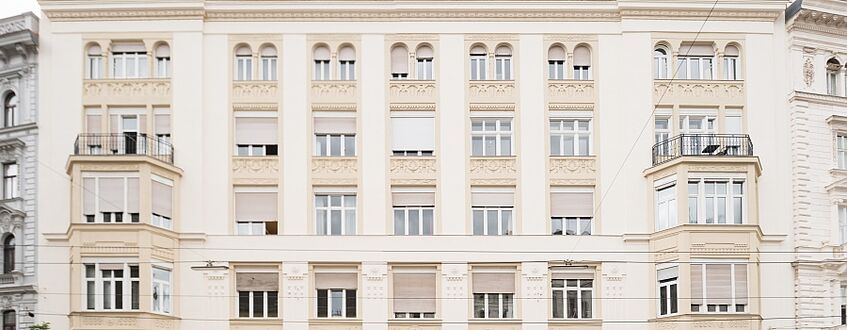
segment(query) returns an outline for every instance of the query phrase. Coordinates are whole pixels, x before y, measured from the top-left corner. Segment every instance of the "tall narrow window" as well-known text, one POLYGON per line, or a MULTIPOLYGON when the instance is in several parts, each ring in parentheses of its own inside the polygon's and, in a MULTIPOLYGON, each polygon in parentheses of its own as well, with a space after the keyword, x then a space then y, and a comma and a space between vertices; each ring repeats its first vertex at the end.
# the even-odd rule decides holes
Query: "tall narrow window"
POLYGON ((252 68, 252 52, 250 48, 246 46, 241 46, 236 50, 235 59, 235 80, 239 80, 243 81, 248 80, 252 80, 253 69, 252 68))
POLYGON ((740 69, 740 54, 739 50, 736 46, 730 45, 725 48, 724 55, 724 60, 725 80, 741 80, 740 69))
POLYGON ((278 223, 277 219, 278 209, 278 195, 275 187, 270 188, 262 187, 236 187, 235 192, 235 201, 236 227, 238 235, 276 235, 278 231, 278 223))
POLYGON ((4 239, 3 246, 3 270, 5 274, 12 273, 15 269, 16 259, 15 261, 16 248, 16 244, 14 235, 10 234, 4 239))
POLYGON ((356 194, 315 194, 316 227, 316 231, 318 235, 356 235, 356 194))
POLYGON ((658 155, 662 155, 666 156, 671 154, 671 146, 667 143, 662 143, 670 139, 672 128, 671 126, 672 124, 670 116, 664 115, 657 115, 654 120, 654 143, 661 145, 657 145, 657 150, 658 155))
POLYGON ((434 68, 433 64, 434 54, 433 49, 427 45, 423 45, 417 48, 416 55, 417 69, 416 71, 418 80, 434 80, 434 68))
POLYGON ((550 144, 552 156, 586 156, 591 154, 591 123, 589 119, 551 119, 550 124, 550 144))
POLYGON ((550 198, 551 208, 551 226, 553 235, 591 235, 592 231, 592 222, 594 209, 593 192, 589 191, 567 190, 557 190, 552 191, 550 198))
POLYGON ((278 272, 269 270, 263 272, 254 271, 248 272, 236 272, 236 288, 238 295, 238 316, 241 318, 278 318, 279 280, 278 272))
POLYGON ((277 51, 275 47, 268 45, 261 48, 260 53, 261 79, 267 81, 277 81, 277 51))
POLYGON ((322 45, 315 48, 313 54, 314 67, 313 70, 313 80, 330 80, 331 73, 330 68, 330 59, 331 55, 328 47, 322 45))
POLYGON ((171 71, 171 58, 170 49, 167 44, 161 44, 155 49, 156 72, 156 78, 165 78, 170 77, 171 71))
POLYGON ((277 130, 278 126, 276 117, 235 117, 235 123, 236 155, 241 156, 274 156, 278 155, 278 136, 277 130))
POLYGON ((171 144, 171 120, 170 109, 166 108, 154 108, 154 130, 155 142, 151 150, 154 155, 172 155, 173 151, 171 144))
POLYGON ((827 61, 826 70, 827 94, 837 96, 839 93, 839 76, 842 69, 842 65, 836 58, 832 58, 827 61))
POLYGON ((357 295, 358 277, 356 273, 346 272, 343 273, 315 272, 315 284, 317 300, 317 306, 316 310, 318 318, 355 318, 357 315, 357 295))
POLYGON ((560 319, 588 319, 592 318, 593 314, 594 281, 592 273, 553 273, 551 282, 552 292, 552 296, 553 318, 560 319))
POLYGON ((509 46, 501 45, 496 48, 495 53, 495 72, 497 80, 513 80, 512 54, 512 50, 509 46))
POLYGON ((703 44, 690 44, 682 46, 679 53, 677 77, 680 79, 707 80, 714 79, 713 72, 714 50, 711 45, 703 44))
POLYGON ((339 80, 356 80, 356 69, 355 71, 356 54, 354 48, 350 46, 344 46, 339 49, 338 58, 339 56, 338 66, 339 64, 339 80))
POLYGON ((3 319, 3 330, 17 330, 17 325, 16 312, 13 310, 6 310, 8 311, 3 311, 2 315, 3 319))
POLYGON ((3 189, 4 199, 10 199, 20 197, 19 188, 19 181, 18 177, 19 173, 19 167, 17 163, 7 163, 3 165, 3 189))
POLYGON ((514 318, 514 308, 515 274, 512 272, 473 272, 472 277, 473 309, 473 318, 482 319, 491 319, 514 318))
POLYGON ((847 287, 841 285, 840 290, 840 324, 843 325, 847 325, 847 287))
POLYGON ((512 118, 472 118, 471 123, 471 136, 472 156, 511 156, 513 139, 512 118))
POLYGON ((668 50, 663 46, 659 46, 654 51, 654 79, 669 79, 669 54, 668 50))
POLYGON ((356 119, 349 117, 316 117, 314 120, 314 133, 315 139, 314 143, 315 151, 314 156, 351 157, 356 155, 356 119))
POLYGON ((429 319, 435 318, 436 306, 436 279, 435 269, 430 270, 422 269, 413 269, 405 270, 397 267, 393 274, 393 306, 394 318, 401 319, 418 319, 422 318, 429 319))
POLYGON ((847 206, 839 205, 837 209, 838 215, 839 236, 839 240, 840 244, 847 243, 847 206))
POLYGON ((472 192, 472 217, 473 235, 488 235, 492 236, 501 235, 511 235, 513 228, 513 219, 514 195, 513 191, 480 189, 476 191, 472 192))
POLYGON ((675 226, 677 223, 676 184, 672 184, 658 188, 656 189, 656 229, 657 231, 669 228, 675 226))
POLYGON ((151 181, 152 185, 151 191, 152 193, 152 205, 151 224, 158 227, 169 229, 173 229, 173 211, 173 181, 169 179, 154 175, 151 181))
POLYGON ((118 79, 125 79, 144 78, 148 77, 147 52, 144 43, 114 43, 112 46, 112 77, 118 79))
POLYGON ((102 69, 103 71, 103 59, 101 47, 97 43, 89 46, 87 50, 86 63, 86 79, 103 79, 102 69))
POLYGON ((152 299, 152 308, 154 312, 157 312, 169 314, 171 313, 171 270, 156 267, 152 267, 152 291, 151 295, 152 299))
POLYGON ((592 80, 591 65, 591 53, 587 46, 577 46, 574 50, 573 56, 574 60, 573 65, 573 78, 576 80, 592 80))
POLYGON ((396 80, 409 79, 409 55, 408 50, 405 45, 396 45, 391 50, 391 79, 396 80))
POLYGON ((402 236, 433 235, 435 195, 432 191, 397 191, 392 193, 392 197, 394 224, 394 235, 402 236))
POLYGON ((660 316, 674 314, 678 313, 678 267, 674 266, 657 270, 657 274, 659 297, 659 304, 658 308, 660 316))
POLYGON ((487 80, 487 57, 488 55, 486 50, 482 45, 478 45, 471 48, 470 53, 470 80, 487 80))
POLYGON ((743 313, 747 311, 748 298, 747 283, 747 264, 701 263, 691 263, 691 312, 720 313, 743 313))
POLYGON ((4 127, 12 127, 18 125, 19 115, 19 100, 16 94, 11 92, 5 97, 4 104, 4 127))
POLYGON ((554 80, 562 80, 567 78, 565 74, 565 57, 568 55, 565 55, 565 48, 559 45, 553 45, 547 52, 547 79, 554 80))
POLYGON ((432 156, 434 151, 435 141, 434 137, 435 133, 435 118, 431 117, 391 117, 392 133, 392 153, 396 156, 432 156))

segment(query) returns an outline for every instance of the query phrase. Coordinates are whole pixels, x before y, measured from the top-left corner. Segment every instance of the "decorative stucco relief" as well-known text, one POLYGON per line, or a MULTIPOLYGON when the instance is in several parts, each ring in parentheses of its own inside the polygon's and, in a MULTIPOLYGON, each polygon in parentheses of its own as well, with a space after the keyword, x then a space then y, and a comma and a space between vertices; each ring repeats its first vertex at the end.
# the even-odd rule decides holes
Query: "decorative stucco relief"
POLYGON ((234 81, 232 86, 233 90, 233 103, 265 102, 278 102, 279 97, 278 94, 278 83, 275 81, 234 81))
POLYGON ((436 85, 434 81, 393 81, 389 83, 389 100, 391 104, 398 103, 402 104, 427 103, 435 104, 436 100, 436 85))
POLYGON ((475 185, 510 185, 515 183, 517 178, 517 160, 514 158, 471 158, 469 170, 471 183, 475 185))
POLYGON ((803 73, 804 81, 806 85, 806 87, 811 87, 811 86, 814 81, 815 76, 814 69, 814 64, 811 58, 806 58, 803 67, 803 73))
POLYGON ((234 178, 260 178, 275 179, 278 177, 279 167, 279 159, 276 157, 234 157, 232 167, 234 178))
POLYGON ((743 81, 704 81, 688 82, 684 80, 676 80, 671 83, 670 81, 656 81, 654 84, 654 100, 657 101, 661 100, 663 104, 735 104, 742 105, 746 103, 745 90, 743 81))
POLYGON ((468 88, 469 103, 507 103, 514 104, 517 100, 517 95, 515 83, 512 81, 496 81, 492 82, 484 81, 470 81, 468 88))
POLYGON ((327 157, 319 158, 317 157, 312 159, 312 172, 315 177, 323 177, 344 175, 346 176, 351 175, 355 175, 358 173, 357 162, 356 158, 327 157))
POLYGON ((83 84, 83 96, 86 102, 95 103, 125 103, 138 102, 142 104, 154 103, 156 102, 169 103, 171 95, 171 84, 170 80, 164 79, 130 79, 126 80, 86 80, 83 84))
POLYGON ((442 264, 442 276, 444 280, 443 284, 444 288, 444 295, 448 298, 461 298, 466 296, 467 292, 466 292, 468 272, 467 265, 465 264, 442 264))
POLYGON ((594 85, 594 81, 548 81, 548 92, 549 98, 548 102, 553 103, 593 103, 595 95, 594 85))
POLYGON ((549 163, 549 172, 551 179, 595 179, 597 170, 596 165, 596 158, 592 157, 567 157, 563 158, 550 158, 549 163))
POLYGON ((357 85, 355 81, 313 81, 311 89, 311 103, 328 104, 335 104, 339 103, 346 104, 356 104, 358 94, 357 89, 357 85))
POLYGON ((399 181, 416 180, 431 181, 434 183, 437 177, 437 160, 433 158, 414 157, 402 158, 398 157, 390 160, 389 174, 392 182, 399 181))

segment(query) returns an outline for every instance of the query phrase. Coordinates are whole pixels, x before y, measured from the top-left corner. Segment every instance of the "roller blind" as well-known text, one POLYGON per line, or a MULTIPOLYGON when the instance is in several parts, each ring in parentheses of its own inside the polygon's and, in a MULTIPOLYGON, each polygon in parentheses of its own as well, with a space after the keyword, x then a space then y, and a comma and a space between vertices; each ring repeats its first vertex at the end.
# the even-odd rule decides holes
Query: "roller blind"
POLYGON ((587 47, 579 46, 574 49, 574 55, 573 53, 574 61, 574 66, 591 66, 591 56, 590 52, 587 47))
POLYGON ((594 274, 590 272, 552 272, 552 279, 594 279, 594 274))
POLYGON ((170 57, 170 49, 168 45, 164 44, 160 45, 156 48, 156 57, 170 57))
POLYGON ((514 293, 515 289, 515 273, 473 273, 473 293, 514 293))
POLYGON ((394 206, 435 206, 435 192, 393 192, 392 195, 392 202, 394 206))
POLYGON ((328 48, 326 47, 317 47, 314 51, 314 60, 329 60, 330 58, 330 52, 328 48))
POLYGON ((119 42, 117 43, 112 43, 110 47, 113 53, 132 52, 146 52, 146 48, 143 43, 135 42, 119 42))
POLYGON ((391 67, 392 73, 408 73, 408 51, 406 47, 399 46, 392 49, 391 54, 391 67))
POLYGON ((471 49, 470 54, 473 55, 486 55, 487 53, 486 49, 484 47, 480 46, 475 46, 471 49))
POLYGON ((507 46, 499 46, 501 47, 497 47, 495 51, 495 55, 500 56, 510 56, 513 54, 512 53, 511 49, 507 46))
POLYGON ((267 47, 263 47, 260 51, 260 54, 263 56, 268 56, 272 57, 273 56, 277 56, 277 52, 275 47, 269 46, 265 46, 267 47))
POLYGON ((747 265, 737 264, 734 266, 735 276, 735 304, 748 304, 748 294, 749 296, 747 285, 747 265))
POLYGON ((706 288, 707 302, 710 304, 730 304, 732 295, 731 286, 731 264, 706 264, 706 288))
POLYGON ((122 263, 100 263, 97 265, 100 270, 123 270, 124 268, 124 264, 122 263))
POLYGON ((678 276, 678 267, 676 266, 657 270, 657 278, 659 281, 666 280, 679 277, 678 276))
POLYGON ((355 61, 355 50, 351 47, 347 46, 340 49, 339 54, 339 60, 348 61, 355 61))
POLYGON ((83 178, 83 214, 91 215, 96 213, 96 185, 95 187, 96 179, 94 178, 83 178))
POLYGON ((725 55, 728 56, 739 56, 740 53, 737 47, 730 45, 725 48, 725 55))
POLYGON ((397 118, 392 118, 392 140, 393 150, 403 151, 422 150, 434 150, 434 118, 430 117, 426 118, 413 118, 399 117, 397 118))
POLYGON ((91 45, 88 49, 88 55, 96 56, 100 56, 102 53, 101 48, 100 46, 95 44, 96 45, 91 45))
POLYGON ((703 44, 697 44, 693 45, 689 44, 687 45, 683 45, 680 47, 679 54, 681 56, 714 56, 714 50, 711 45, 703 44))
POLYGON ((236 221, 273 221, 277 219, 277 192, 236 192, 235 197, 236 221))
POLYGON ((238 272, 236 275, 236 285, 237 291, 279 291, 279 286, 278 273, 258 273, 238 272))
POLYGON ((697 264, 691 264, 691 292, 692 304, 702 304, 703 292, 702 269, 703 265, 697 264))
POLYGON ((422 59, 430 59, 434 57, 434 54, 432 48, 428 46, 422 46, 417 49, 416 53, 416 57, 422 59))
POLYGON ((551 194, 551 215, 554 217, 593 217, 593 192, 555 192, 551 194))
POLYGON ((277 144, 277 118, 236 118, 236 144, 277 144))
POLYGON ((563 61, 565 58, 565 52, 562 46, 554 46, 549 49, 548 54, 548 60, 559 60, 563 61))
POLYGON ((92 133, 97 134, 102 133, 101 122, 101 115, 97 114, 90 114, 86 116, 86 129, 87 133, 92 133))
POLYGON ((314 132, 317 134, 354 134, 356 131, 356 123, 355 118, 320 117, 314 119, 314 132))
POLYGON ((241 46, 243 47, 239 47, 236 51, 236 55, 239 56, 248 56, 252 55, 252 52, 250 48, 245 46, 241 46))
POLYGON ((484 191, 479 191, 477 192, 472 192, 472 206, 514 206, 514 192, 484 191))
POLYGON ((124 209, 124 178, 99 178, 98 183, 99 187, 98 192, 100 199, 99 207, 101 212, 122 212, 124 209))
POLYGON ((127 178, 127 213, 139 213, 139 178, 127 178))
POLYGON ((165 217, 172 218, 172 203, 173 197, 172 192, 173 188, 170 186, 154 180, 152 183, 152 197, 153 203, 152 208, 152 212, 165 217))
POLYGON ((318 289, 357 289, 357 273, 315 273, 315 287, 318 289))
POLYGON ((436 277, 434 273, 411 274, 399 273, 394 275, 394 312, 418 312, 425 313, 430 312, 434 313, 436 306, 436 277))
POLYGON ((156 114, 155 117, 155 134, 171 134, 170 115, 166 114, 156 114))

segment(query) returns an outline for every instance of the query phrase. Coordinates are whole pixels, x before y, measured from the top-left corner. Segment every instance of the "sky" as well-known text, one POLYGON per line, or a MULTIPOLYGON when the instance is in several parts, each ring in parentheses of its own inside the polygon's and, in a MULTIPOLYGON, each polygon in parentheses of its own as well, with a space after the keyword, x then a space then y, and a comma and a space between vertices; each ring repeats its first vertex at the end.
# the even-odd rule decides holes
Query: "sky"
POLYGON ((24 12, 31 11, 40 17, 40 12, 38 9, 37 0, 0 0, 0 18, 12 16, 20 14, 24 12))

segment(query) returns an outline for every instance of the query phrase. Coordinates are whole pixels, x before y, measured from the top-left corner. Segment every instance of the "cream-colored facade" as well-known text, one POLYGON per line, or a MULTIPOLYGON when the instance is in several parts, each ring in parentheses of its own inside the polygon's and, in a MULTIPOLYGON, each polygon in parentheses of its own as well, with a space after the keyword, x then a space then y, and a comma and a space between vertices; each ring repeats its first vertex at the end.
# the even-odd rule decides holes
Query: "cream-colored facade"
POLYGON ((60 329, 588 329, 790 328, 796 326, 791 251, 794 246, 792 207, 791 115, 785 109, 786 51, 785 1, 650 1, 230 1, 139 1, 117 2, 42 0, 40 67, 40 107, 44 112, 39 139, 39 310, 36 318, 60 329), (66 176, 46 172, 63 168, 66 176))

